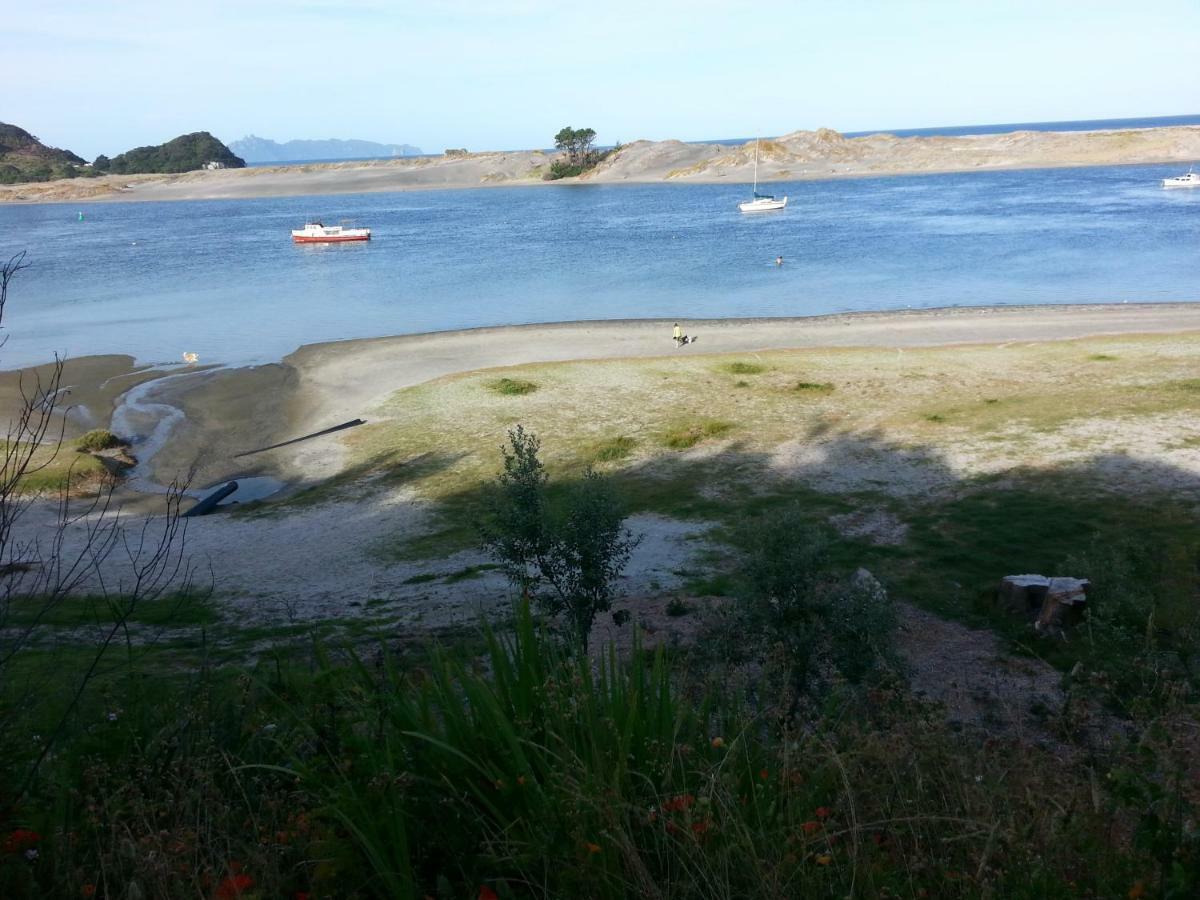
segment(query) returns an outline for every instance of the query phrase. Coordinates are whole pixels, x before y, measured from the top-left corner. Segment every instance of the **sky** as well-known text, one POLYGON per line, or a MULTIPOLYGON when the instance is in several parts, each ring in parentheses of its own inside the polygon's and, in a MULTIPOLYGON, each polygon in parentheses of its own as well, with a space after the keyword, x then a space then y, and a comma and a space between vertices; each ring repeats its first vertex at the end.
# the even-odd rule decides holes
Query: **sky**
POLYGON ((13 3, 0 20, 0 118, 88 159, 206 129, 228 143, 251 133, 276 140, 337 137, 414 144, 429 152, 547 147, 562 126, 595 128, 599 145, 645 138, 695 140, 771 135, 825 126, 839 131, 1200 113, 1200 0, 1066 2, 1062 0, 847 0, 739 3, 735 0, 439 2, 368 0, 112 0, 106 1, 13 3))

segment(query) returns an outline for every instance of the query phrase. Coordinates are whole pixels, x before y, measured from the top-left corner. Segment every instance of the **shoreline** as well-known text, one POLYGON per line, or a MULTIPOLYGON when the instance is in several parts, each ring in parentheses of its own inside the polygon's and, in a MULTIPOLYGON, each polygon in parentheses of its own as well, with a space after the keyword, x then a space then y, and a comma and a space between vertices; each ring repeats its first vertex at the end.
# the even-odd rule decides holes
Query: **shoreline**
MULTIPOLYGON (((750 184, 753 178, 756 142, 734 145, 638 140, 624 146, 582 176, 546 182, 543 178, 557 154, 540 150, 479 152, 460 156, 403 157, 394 159, 300 164, 166 174, 115 175, 0 186, 0 204, 246 199, 479 188, 616 184, 750 184)), ((1200 126, 1182 125, 1147 128, 1064 132, 1014 132, 984 135, 899 137, 882 133, 848 139, 832 130, 798 131, 767 140, 756 177, 763 183, 801 182, 901 176, 1185 163, 1200 159, 1200 126)))

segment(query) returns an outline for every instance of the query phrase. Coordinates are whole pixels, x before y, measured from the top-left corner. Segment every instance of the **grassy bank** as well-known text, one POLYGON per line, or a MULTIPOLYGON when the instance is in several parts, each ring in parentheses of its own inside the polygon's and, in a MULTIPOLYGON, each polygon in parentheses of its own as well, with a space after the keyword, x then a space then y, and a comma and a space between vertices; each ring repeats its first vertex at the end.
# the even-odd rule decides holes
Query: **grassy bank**
POLYGON ((359 656, 313 648, 270 655, 252 670, 202 668, 168 678, 144 655, 121 658, 96 682, 25 793, 14 794, 75 671, 61 663, 19 732, 6 731, 0 875, 4 896, 321 897, 728 897, 743 896, 1064 897, 1189 896, 1200 870, 1186 775, 1167 734, 1146 729, 1136 746, 1119 745, 1104 757, 1072 755, 1068 744, 1043 749, 949 730, 939 715, 884 679, 865 692, 844 684, 830 686, 808 726, 793 729, 751 684, 707 671, 708 661, 635 651, 625 663, 605 654, 596 662, 567 656, 522 612, 507 637, 485 632, 482 658, 464 648, 397 656, 384 650, 359 656))

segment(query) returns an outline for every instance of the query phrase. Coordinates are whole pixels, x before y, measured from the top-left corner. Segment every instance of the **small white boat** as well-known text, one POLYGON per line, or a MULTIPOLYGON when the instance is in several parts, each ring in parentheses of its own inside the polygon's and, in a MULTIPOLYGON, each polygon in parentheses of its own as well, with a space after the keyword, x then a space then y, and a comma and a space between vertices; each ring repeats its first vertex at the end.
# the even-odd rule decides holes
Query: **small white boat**
POLYGON ((786 207, 788 199, 785 195, 782 199, 778 199, 771 195, 759 194, 757 190, 757 171, 759 142, 756 138, 755 151, 753 193, 753 199, 739 203, 738 207, 741 212, 748 213, 782 210, 786 207))
POLYGON ((305 228, 291 231, 292 239, 294 243, 328 243, 358 241, 366 241, 370 239, 371 233, 369 228, 346 227, 342 225, 330 226, 324 226, 320 221, 306 223, 305 228))
POLYGON ((1196 173, 1190 168, 1188 173, 1184 175, 1166 178, 1162 180, 1162 188, 1182 188, 1189 187, 1191 188, 1200 187, 1200 173, 1196 173))

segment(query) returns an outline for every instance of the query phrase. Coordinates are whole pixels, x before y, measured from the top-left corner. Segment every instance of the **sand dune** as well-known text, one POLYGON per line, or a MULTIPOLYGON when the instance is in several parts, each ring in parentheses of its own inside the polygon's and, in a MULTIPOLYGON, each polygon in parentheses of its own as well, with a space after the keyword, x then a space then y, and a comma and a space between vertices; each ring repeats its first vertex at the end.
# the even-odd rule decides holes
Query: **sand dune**
MULTIPOLYGON (((919 173, 1200 161, 1200 126, 1081 132, 1021 132, 993 135, 899 138, 885 134, 849 139, 829 129, 795 132, 760 143, 759 180, 784 181, 919 173)), ((41 183, 0 186, 0 202, 63 202, 83 200, 172 200, 225 199, 495 186, 540 185, 555 155, 537 150, 477 153, 450 157, 431 157, 194 172, 177 175, 109 176, 41 183)), ((754 143, 731 146, 670 141, 633 141, 582 178, 562 180, 554 184, 683 182, 687 183, 750 182, 753 173, 754 143)))

